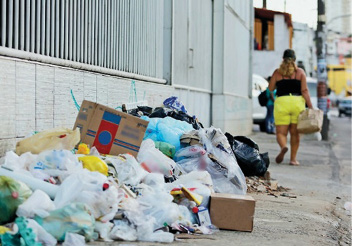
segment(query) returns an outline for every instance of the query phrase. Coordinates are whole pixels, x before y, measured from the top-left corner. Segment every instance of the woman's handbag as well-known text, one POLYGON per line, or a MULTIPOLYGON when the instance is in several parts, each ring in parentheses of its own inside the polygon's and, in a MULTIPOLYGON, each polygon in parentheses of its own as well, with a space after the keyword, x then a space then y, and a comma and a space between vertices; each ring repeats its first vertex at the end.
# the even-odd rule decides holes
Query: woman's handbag
POLYGON ((309 109, 309 108, 301 112, 298 118, 298 123, 297 128, 299 133, 307 134, 311 133, 320 132, 322 128, 323 118, 323 111, 319 109, 309 109))
POLYGON ((259 104, 263 107, 267 105, 268 101, 268 97, 267 96, 266 90, 265 90, 261 92, 258 97, 259 104))

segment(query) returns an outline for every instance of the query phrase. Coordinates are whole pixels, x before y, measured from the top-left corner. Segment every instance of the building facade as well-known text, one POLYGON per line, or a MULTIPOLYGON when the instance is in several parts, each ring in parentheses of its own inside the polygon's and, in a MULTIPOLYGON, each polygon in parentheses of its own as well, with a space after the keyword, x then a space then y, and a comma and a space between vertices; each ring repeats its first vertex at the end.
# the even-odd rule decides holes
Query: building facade
POLYGON ((304 23, 293 22, 293 32, 292 47, 296 54, 296 60, 297 64, 302 64, 305 69, 306 75, 311 77, 315 77, 315 73, 314 69, 317 63, 315 42, 314 41, 315 34, 314 30, 304 23))
POLYGON ((350 55, 352 51, 352 45, 350 40, 352 33, 352 4, 350 0, 339 0, 341 1, 326 0, 325 3, 326 25, 326 39, 327 47, 326 52, 327 64, 333 65, 344 64, 345 62, 343 58, 347 55, 350 55))
POLYGON ((266 9, 255 8, 254 38, 253 63, 253 73, 260 75, 266 78, 271 75, 280 64, 281 63, 284 50, 292 47, 292 42, 293 28, 290 14, 266 9))
POLYGON ((177 95, 184 102, 190 114, 195 115, 206 126, 213 125, 233 134, 248 134, 251 130, 251 110, 250 105, 252 30, 253 1, 239 0, 180 0, 176 1, 170 0, 133 1, 125 0, 81 0, 19 1, 3 0, 0 5, 0 89, 3 93, 0 99, 1 106, 0 129, 0 157, 6 151, 14 148, 15 142, 31 132, 57 127, 72 128, 77 114, 77 110, 73 97, 79 105, 84 98, 116 108, 123 103, 138 100, 147 100, 150 107, 159 106, 168 96, 177 95), (132 80, 136 85, 136 92, 131 96, 130 90, 132 80))

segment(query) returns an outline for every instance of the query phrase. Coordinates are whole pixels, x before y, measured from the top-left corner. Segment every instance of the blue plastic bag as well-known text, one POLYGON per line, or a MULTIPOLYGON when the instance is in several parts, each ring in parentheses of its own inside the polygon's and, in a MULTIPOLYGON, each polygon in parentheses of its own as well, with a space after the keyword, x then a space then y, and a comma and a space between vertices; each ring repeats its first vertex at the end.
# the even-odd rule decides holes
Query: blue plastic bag
POLYGON ((180 148, 180 137, 186 132, 193 130, 192 125, 185 122, 174 119, 170 117, 162 118, 150 118, 146 116, 143 116, 140 118, 149 122, 144 138, 144 139, 151 139, 154 141, 159 141, 168 143, 174 146, 177 152, 180 148))
POLYGON ((187 111, 185 107, 181 101, 180 101, 178 97, 174 96, 167 98, 163 103, 165 107, 166 107, 178 110, 179 111, 183 111, 181 112, 187 113, 187 111))

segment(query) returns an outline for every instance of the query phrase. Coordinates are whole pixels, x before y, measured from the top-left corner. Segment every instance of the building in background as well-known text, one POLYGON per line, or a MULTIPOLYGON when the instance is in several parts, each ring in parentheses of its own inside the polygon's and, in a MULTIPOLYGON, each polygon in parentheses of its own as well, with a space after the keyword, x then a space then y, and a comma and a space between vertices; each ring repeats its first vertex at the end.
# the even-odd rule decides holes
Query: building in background
POLYGON ((292 49, 295 50, 296 56, 296 62, 298 65, 302 64, 305 69, 306 75, 311 77, 315 77, 314 69, 317 63, 315 41, 314 43, 315 34, 314 30, 304 23, 293 22, 293 32, 292 49))
POLYGON ((241 0, 187 0, 179 1, 165 0, 143 1, 115 0, 69 1, 59 0, 37 1, 21 1, 3 0, 0 4, 0 89, 2 93, 0 100, 0 157, 6 150, 13 149, 18 138, 22 138, 32 131, 39 131, 54 127, 73 127, 77 111, 70 93, 71 89, 79 105, 85 99, 98 102, 115 108, 130 100, 130 86, 132 81, 136 82, 138 100, 146 99, 151 107, 160 106, 164 99, 172 95, 178 95, 192 115, 196 115, 205 126, 213 125, 233 134, 242 135, 250 133, 252 128, 251 107, 251 64, 253 9, 253 1, 241 0))
POLYGON ((326 0, 325 3, 326 20, 327 46, 327 63, 331 65, 343 64, 344 62, 343 57, 351 53, 352 49, 351 39, 352 31, 352 15, 351 11, 352 7, 352 4, 350 0, 339 0, 341 1, 326 0))
POLYGON ((254 24, 254 37, 253 44, 254 42, 253 61, 253 73, 260 75, 266 78, 271 75, 281 62, 283 53, 285 49, 292 48, 292 42, 293 28, 290 14, 261 8, 254 8, 255 13, 254 16, 255 19, 254 24))
POLYGON ((352 12, 351 14, 352 4, 350 0, 339 0, 341 1, 325 0, 326 24, 326 55, 328 67, 328 83, 334 94, 339 97, 347 96, 352 94, 352 75, 351 66, 352 44, 352 12))

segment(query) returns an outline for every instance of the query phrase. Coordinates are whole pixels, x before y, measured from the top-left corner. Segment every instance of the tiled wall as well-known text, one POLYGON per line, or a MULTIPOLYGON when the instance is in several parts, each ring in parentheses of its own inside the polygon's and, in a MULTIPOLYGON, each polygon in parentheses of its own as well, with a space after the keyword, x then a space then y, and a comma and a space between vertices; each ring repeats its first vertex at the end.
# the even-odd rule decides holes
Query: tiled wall
MULTIPOLYGON (((84 99, 98 102, 115 108, 125 102, 129 102, 131 82, 129 79, 115 77, 78 70, 61 67, 47 65, 15 59, 0 57, 0 156, 3 156, 6 151, 14 149, 17 140, 24 137, 33 131, 39 131, 56 127, 63 127, 72 128, 78 112, 71 95, 70 91, 71 89, 79 105, 84 99)), ((139 81, 136 81, 137 100, 141 100, 145 97, 149 105, 154 107, 162 104, 163 100, 168 97, 174 95, 174 88, 170 86, 156 84, 139 81)))

